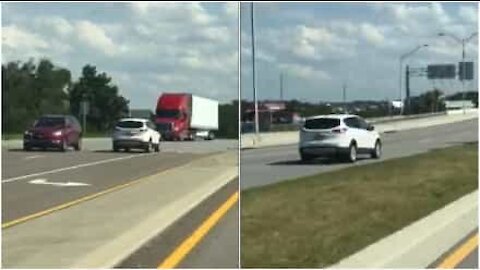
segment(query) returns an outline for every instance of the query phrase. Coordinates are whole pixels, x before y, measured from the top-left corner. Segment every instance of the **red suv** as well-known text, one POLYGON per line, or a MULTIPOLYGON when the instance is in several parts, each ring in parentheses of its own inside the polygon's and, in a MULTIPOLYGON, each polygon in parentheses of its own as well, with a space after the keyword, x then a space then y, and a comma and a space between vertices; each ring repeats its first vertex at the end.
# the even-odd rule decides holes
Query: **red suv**
POLYGON ((45 115, 38 119, 33 125, 33 126, 24 133, 23 146, 24 150, 28 151, 35 147, 44 149, 49 148, 58 148, 64 152, 68 147, 73 146, 76 151, 81 150, 82 129, 78 121, 74 116, 68 115, 45 115))

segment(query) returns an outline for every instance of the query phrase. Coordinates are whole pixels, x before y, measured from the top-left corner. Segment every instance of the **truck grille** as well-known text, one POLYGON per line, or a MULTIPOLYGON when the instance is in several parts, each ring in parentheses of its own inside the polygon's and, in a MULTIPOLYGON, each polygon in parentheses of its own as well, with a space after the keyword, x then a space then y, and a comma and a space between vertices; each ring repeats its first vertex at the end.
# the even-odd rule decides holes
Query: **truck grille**
POLYGON ((157 131, 161 132, 159 133, 170 132, 172 130, 172 126, 171 123, 158 123, 157 126, 157 131))

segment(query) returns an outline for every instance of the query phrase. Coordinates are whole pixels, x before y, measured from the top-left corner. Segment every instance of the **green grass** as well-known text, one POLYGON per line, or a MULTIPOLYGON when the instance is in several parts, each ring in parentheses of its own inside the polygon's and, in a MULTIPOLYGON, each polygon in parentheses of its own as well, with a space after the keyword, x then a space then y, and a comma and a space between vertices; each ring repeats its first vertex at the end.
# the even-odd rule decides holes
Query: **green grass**
POLYGON ((478 188, 478 159, 477 144, 467 144, 428 152, 424 154, 353 167, 333 172, 320 174, 244 191, 241 195, 241 267, 265 268, 270 267, 281 268, 286 267, 307 268, 324 267, 337 262, 343 258, 421 218, 462 196, 471 192, 478 188))

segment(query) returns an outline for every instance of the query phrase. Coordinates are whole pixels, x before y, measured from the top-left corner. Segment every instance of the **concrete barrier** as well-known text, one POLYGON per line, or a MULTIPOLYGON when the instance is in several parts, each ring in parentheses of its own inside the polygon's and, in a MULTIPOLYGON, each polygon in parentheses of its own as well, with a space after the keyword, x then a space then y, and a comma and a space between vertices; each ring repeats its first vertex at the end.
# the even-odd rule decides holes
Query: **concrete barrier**
MULTIPOLYGON (((370 123, 375 124, 375 129, 382 133, 397 131, 446 124, 472 119, 478 117, 478 110, 471 110, 464 114, 449 114, 443 113, 408 116, 400 118, 384 118, 368 119, 370 123)), ((287 132, 277 132, 254 134, 241 134, 241 148, 244 149, 293 144, 298 143, 299 137, 299 131, 291 131, 287 132)))
POLYGON ((404 228, 344 259, 329 268, 426 268, 456 244, 460 240, 474 230, 478 225, 478 191, 475 191, 461 198, 404 228))

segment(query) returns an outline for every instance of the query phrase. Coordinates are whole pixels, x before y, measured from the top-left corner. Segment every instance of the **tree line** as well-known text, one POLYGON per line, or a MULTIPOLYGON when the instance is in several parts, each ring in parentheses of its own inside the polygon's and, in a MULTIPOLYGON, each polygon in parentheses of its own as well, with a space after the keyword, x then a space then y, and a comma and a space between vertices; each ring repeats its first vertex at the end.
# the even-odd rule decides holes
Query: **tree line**
MULTIPOLYGON (((65 68, 57 66, 47 59, 40 59, 37 64, 32 58, 26 62, 14 61, 2 64, 2 126, 3 134, 10 134, 21 133, 39 117, 46 114, 71 114, 75 116, 81 121, 82 101, 88 101, 87 128, 88 133, 105 133, 111 130, 116 120, 129 115, 129 100, 120 95, 118 87, 112 82, 112 78, 103 72, 98 72, 95 66, 88 64, 83 67, 80 77, 76 80, 72 79, 71 71, 65 68)), ((216 137, 238 138, 238 100, 228 104, 220 104, 219 109, 219 128, 216 137)))
POLYGON ((71 114, 80 119, 80 105, 82 101, 89 101, 89 110, 87 116, 87 130, 94 132, 102 132, 111 128, 115 120, 128 114, 128 100, 118 94, 118 87, 112 83, 112 78, 105 73, 99 73, 95 66, 88 64, 83 67, 80 78, 74 81, 70 70, 56 66, 49 59, 40 59, 37 64, 32 58, 26 62, 15 61, 2 64, 2 129, 4 134, 20 133, 32 124, 35 119, 45 114, 71 114))

